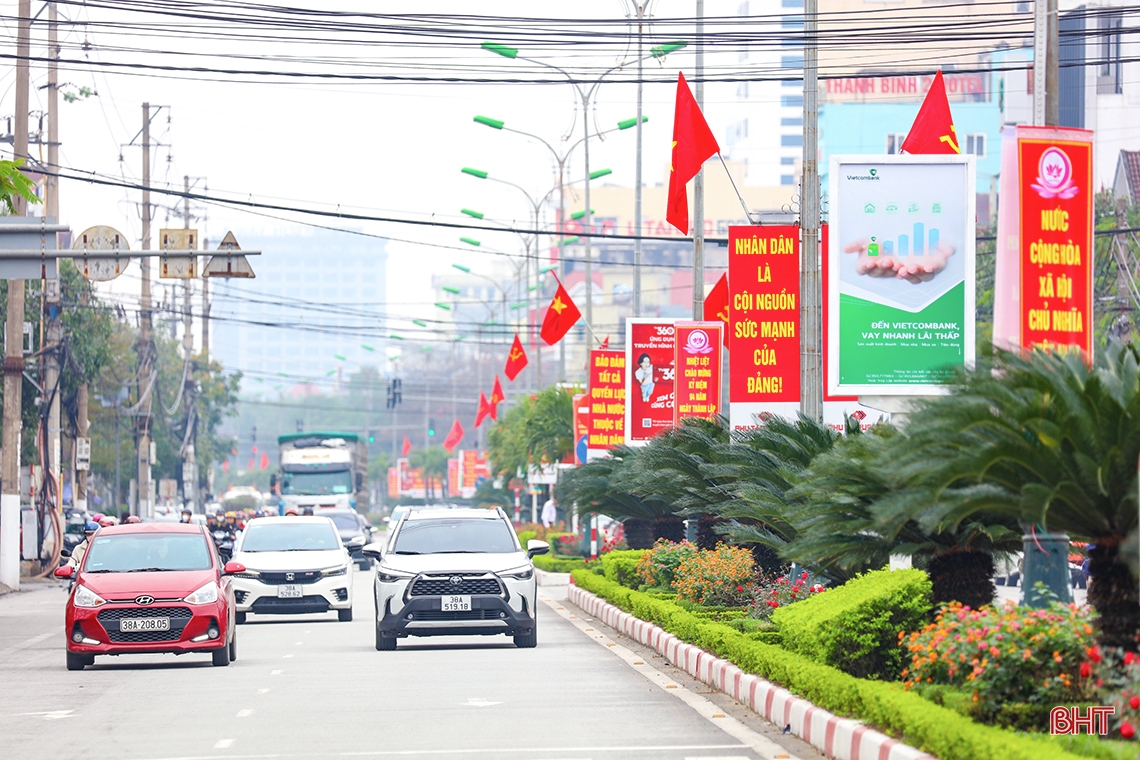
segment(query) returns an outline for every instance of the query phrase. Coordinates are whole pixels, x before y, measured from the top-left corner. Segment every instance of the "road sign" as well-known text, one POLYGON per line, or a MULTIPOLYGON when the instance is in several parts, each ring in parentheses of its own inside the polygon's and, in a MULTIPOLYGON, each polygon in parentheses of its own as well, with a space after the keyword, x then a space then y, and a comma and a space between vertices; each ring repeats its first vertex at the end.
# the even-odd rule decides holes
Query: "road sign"
MULTIPOLYGON (((72 245, 72 251, 130 251, 126 236, 110 226, 98 225, 89 228, 75 238, 72 245)), ((120 276, 130 261, 129 255, 121 258, 98 258, 90 259, 80 256, 74 259, 76 266, 87 279, 94 281, 108 281, 120 276)))
POLYGON ((68 227, 55 224, 54 219, 30 217, 1 217, 0 222, 0 273, 0 279, 53 279, 58 277, 56 258, 56 232, 67 231, 68 227))
POLYGON ((90 438, 76 438, 75 441, 76 446, 75 451, 75 470, 90 470, 91 441, 90 438))
POLYGON ((211 257, 202 271, 202 278, 215 277, 222 277, 255 278, 255 273, 244 255, 232 253, 241 250, 232 232, 227 232, 219 246, 218 253, 211 257))
POLYGON ((160 229, 159 233, 160 249, 164 252, 160 256, 160 278, 177 279, 193 279, 197 277, 197 255, 170 254, 165 252, 174 250, 185 251, 192 251, 197 249, 198 233, 197 229, 179 229, 160 229))

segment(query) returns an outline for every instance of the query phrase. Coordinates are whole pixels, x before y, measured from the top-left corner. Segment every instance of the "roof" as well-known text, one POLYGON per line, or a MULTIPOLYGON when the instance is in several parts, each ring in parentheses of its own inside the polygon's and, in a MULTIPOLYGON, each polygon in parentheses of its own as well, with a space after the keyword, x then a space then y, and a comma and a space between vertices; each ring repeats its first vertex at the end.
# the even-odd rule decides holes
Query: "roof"
POLYGON ((411 507, 405 519, 411 520, 447 518, 474 519, 499 519, 498 510, 473 508, 444 508, 422 507, 411 507))
POLYGON ((246 523, 247 530, 251 526, 265 524, 311 524, 316 523, 325 524, 329 522, 330 518, 317 514, 310 516, 268 516, 254 519, 246 523))
POLYGON ((1121 150, 1119 155, 1117 171, 1118 180, 1122 171, 1128 186, 1129 200, 1134 204, 1140 203, 1140 151, 1131 151, 1121 150))
POLYGON ((357 442, 359 438, 358 434, 349 432, 319 431, 312 432, 292 433, 279 436, 278 441, 279 444, 290 442, 301 439, 310 438, 326 439, 337 438, 341 438, 351 442, 357 442))
POLYGON ((100 534, 153 533, 202 533, 202 528, 199 524, 174 522, 142 522, 144 523, 122 524, 100 528, 100 534))

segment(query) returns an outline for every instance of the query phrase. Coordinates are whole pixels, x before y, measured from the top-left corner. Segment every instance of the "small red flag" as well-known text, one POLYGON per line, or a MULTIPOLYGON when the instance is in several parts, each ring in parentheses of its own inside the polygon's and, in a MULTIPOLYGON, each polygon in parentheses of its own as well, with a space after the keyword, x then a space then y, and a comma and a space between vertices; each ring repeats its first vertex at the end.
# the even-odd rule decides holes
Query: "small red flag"
POLYGON ((263 471, 268 469, 269 465, 269 458, 266 452, 263 452, 261 457, 260 464, 260 469, 263 471))
POLYGON ((600 344, 599 349, 604 350, 609 348, 609 335, 607 335, 600 344))
POLYGON ((478 402, 477 412, 474 423, 474 427, 478 428, 487 417, 490 416, 492 408, 485 394, 481 390, 478 402))
POLYGON ((581 319, 581 313, 559 280, 557 291, 544 317, 540 336, 549 345, 554 345, 581 319))
POLYGON ((413 445, 405 434, 403 440, 401 456, 406 458, 411 450, 413 445))
POLYGON ((959 154, 960 151, 942 73, 940 69, 935 76, 909 132, 899 151, 913 154, 959 154))
POLYGON ((248 463, 248 467, 247 469, 251 471, 254 470, 255 462, 255 457, 251 453, 251 457, 248 463))
POLYGON ((725 272, 706 296, 703 307, 703 317, 705 321, 720 321, 724 322, 723 339, 725 348, 729 348, 729 294, 727 274, 725 272))
POLYGON ((493 388, 491 396, 489 400, 490 408, 490 416, 493 421, 497 421, 497 405, 505 400, 505 395, 501 383, 497 374, 496 374, 493 388))
POLYGON ((462 440, 465 432, 459 420, 456 418, 451 429, 443 443, 443 447, 450 453, 462 440))
POLYGON ((228 474, 229 464, 228 459, 224 460, 223 459, 222 468, 224 473, 228 474))
POLYGON ((679 72, 676 97, 672 150, 671 170, 669 183, 666 220, 685 235, 690 234, 686 185, 697 174, 705 161, 719 152, 719 147, 683 75, 679 72))
POLYGON ((514 380, 527 364, 528 360, 525 351, 517 333, 516 332, 508 357, 505 367, 504 372, 510 381, 514 380))

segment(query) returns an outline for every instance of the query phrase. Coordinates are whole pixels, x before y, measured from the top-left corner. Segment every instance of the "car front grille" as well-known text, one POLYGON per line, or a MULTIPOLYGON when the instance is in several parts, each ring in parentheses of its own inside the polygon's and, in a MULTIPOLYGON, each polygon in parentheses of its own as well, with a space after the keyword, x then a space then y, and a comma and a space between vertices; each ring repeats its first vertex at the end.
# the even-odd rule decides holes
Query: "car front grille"
POLYGON ((312 613, 327 612, 330 605, 324 596, 314 595, 297 598, 283 598, 261 597, 254 602, 250 610, 256 614, 279 614, 312 613))
POLYGON ((111 643, 129 643, 175 641, 179 640, 184 629, 194 614, 186 607, 135 607, 118 607, 101 611, 97 616, 97 620, 107 633, 111 643), (139 631, 123 632, 119 630, 119 621, 124 618, 157 618, 166 617, 170 618, 170 629, 166 631, 139 631))
POLYGON ((410 596, 474 595, 493 595, 497 596, 502 594, 502 587, 497 579, 485 577, 465 577, 457 575, 453 576, 431 577, 432 576, 418 578, 414 581, 410 590, 410 596), (459 578, 459 583, 452 583, 452 577, 459 578))
POLYGON ((261 572, 260 579, 263 583, 271 585, 292 584, 304 584, 313 583, 321 579, 321 572, 318 570, 288 573, 284 572, 261 572), (287 578, 287 575, 292 575, 294 578, 287 578))
POLYGON ((499 611, 491 609, 476 609, 468 611, 447 611, 431 610, 415 611, 413 620, 429 622, 440 621, 465 621, 498 620, 503 619, 499 611))

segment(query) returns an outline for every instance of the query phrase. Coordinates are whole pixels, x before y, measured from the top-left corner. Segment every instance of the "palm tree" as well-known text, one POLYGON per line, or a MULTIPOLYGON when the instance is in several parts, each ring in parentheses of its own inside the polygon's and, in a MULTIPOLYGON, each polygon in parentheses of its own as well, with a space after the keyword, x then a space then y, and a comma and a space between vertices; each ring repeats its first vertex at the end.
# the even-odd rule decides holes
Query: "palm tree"
POLYGON ((409 457, 409 463, 413 467, 422 469, 424 473, 427 501, 435 498, 433 483, 439 478, 438 482, 442 483, 447 474, 448 460, 451 454, 441 446, 433 446, 412 451, 409 457))
POLYGON ((660 498, 639 496, 632 491, 630 480, 632 463, 641 453, 623 445, 611 450, 609 457, 594 460, 580 467, 566 472, 558 486, 559 500, 566 504, 574 504, 579 513, 599 513, 624 522, 627 545, 634 549, 650 548, 656 539, 662 537, 655 529, 657 518, 673 515, 671 506, 660 498))
POLYGON ((916 491, 914 511, 928 531, 951 531, 991 513, 1091 542, 1089 603, 1097 610, 1103 645, 1134 647, 1140 634, 1140 607, 1136 578, 1121 550, 1138 525, 1137 462, 1140 455, 1140 354, 1134 346, 1114 343, 1098 354, 1091 368, 1076 354, 1058 355, 1038 352, 1025 357, 999 352, 993 366, 962 373, 949 395, 926 401, 910 418, 911 441, 898 466, 927 492, 916 491))

